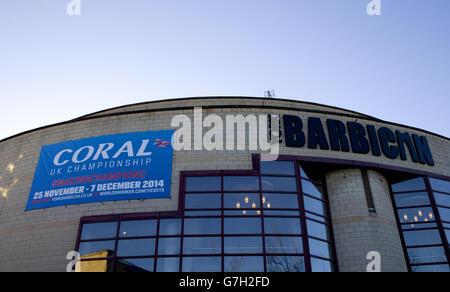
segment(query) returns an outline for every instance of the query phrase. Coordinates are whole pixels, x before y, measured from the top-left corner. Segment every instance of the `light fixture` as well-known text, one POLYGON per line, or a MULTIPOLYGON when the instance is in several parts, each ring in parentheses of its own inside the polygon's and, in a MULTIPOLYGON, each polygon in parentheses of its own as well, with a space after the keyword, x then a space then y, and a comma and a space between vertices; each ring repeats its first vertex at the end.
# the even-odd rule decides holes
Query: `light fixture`
POLYGON ((433 219, 433 214, 431 212, 429 215, 430 220, 431 219, 433 219))
POLYGON ((266 198, 264 196, 262 199, 262 203, 265 204, 266 200, 266 198))
POLYGON ((252 208, 256 208, 256 204, 254 203, 252 203, 252 208))
POLYGON ((271 206, 270 201, 267 205, 267 208, 271 208, 271 206))
POLYGON ((245 203, 248 204, 249 200, 249 198, 247 197, 245 197, 245 203))
POLYGON ((419 221, 417 216, 415 216, 414 219, 415 222, 418 222, 419 221))
POLYGON ((404 220, 407 221, 408 219, 408 217, 405 213, 404 218, 404 220))
POLYGON ((246 210, 243 210, 243 215, 246 215, 246 210))
POLYGON ((420 216, 421 216, 422 218, 423 214, 421 210, 420 209, 418 213, 419 215, 420 216))
POLYGON ((238 208, 239 209, 241 205, 240 206, 240 202, 237 202, 236 204, 236 208, 238 208))
POLYGON ((261 213, 258 209, 257 214, 258 215, 262 214, 261 213))

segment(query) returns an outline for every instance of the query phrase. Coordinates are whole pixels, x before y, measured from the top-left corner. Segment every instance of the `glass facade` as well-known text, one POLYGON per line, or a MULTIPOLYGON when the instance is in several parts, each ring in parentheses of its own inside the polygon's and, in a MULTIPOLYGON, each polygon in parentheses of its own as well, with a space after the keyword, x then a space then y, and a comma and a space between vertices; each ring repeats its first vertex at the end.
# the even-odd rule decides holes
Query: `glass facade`
POLYGON ((450 272, 450 254, 449 250, 450 218, 450 182, 448 181, 427 177, 420 177, 393 184, 391 186, 399 224, 402 234, 402 238, 406 252, 406 256, 411 271, 416 272, 450 272))
POLYGON ((104 260, 108 265, 108 271, 222 272, 305 272, 310 271, 331 272, 336 270, 337 265, 325 186, 320 182, 309 179, 297 161, 279 161, 275 162, 262 162, 259 171, 252 175, 231 174, 211 175, 184 175, 179 214, 169 216, 154 214, 138 220, 121 219, 120 216, 107 222, 92 222, 82 223, 78 249, 84 262, 104 260))

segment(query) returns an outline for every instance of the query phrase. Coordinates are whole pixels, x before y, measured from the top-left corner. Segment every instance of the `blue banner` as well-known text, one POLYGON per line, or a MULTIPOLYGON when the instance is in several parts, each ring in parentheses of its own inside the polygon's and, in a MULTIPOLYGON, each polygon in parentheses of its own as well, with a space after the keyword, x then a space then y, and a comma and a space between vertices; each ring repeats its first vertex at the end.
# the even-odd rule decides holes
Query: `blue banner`
POLYGON ((43 146, 35 174, 26 209, 30 210, 89 203, 109 201, 166 198, 170 198, 172 169, 173 151, 171 140, 174 130, 131 133, 97 137, 43 146))

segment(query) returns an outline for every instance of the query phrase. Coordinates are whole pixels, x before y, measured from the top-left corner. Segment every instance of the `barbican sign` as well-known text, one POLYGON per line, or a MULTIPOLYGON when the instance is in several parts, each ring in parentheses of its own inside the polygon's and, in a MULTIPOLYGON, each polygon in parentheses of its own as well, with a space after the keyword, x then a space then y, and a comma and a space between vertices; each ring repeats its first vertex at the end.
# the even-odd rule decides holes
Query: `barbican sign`
POLYGON ((361 124, 356 122, 348 122, 345 124, 341 121, 333 119, 327 119, 326 124, 328 129, 326 132, 320 118, 312 117, 308 118, 306 128, 299 116, 283 115, 285 143, 287 147, 304 147, 306 144, 308 148, 313 149, 329 150, 365 154, 371 153, 375 156, 379 156, 383 155, 391 159, 396 159, 399 157, 403 160, 408 160, 407 151, 413 162, 433 166, 435 165, 431 151, 426 137, 399 131, 400 130, 393 131, 386 127, 377 128, 371 124, 365 127, 361 124))

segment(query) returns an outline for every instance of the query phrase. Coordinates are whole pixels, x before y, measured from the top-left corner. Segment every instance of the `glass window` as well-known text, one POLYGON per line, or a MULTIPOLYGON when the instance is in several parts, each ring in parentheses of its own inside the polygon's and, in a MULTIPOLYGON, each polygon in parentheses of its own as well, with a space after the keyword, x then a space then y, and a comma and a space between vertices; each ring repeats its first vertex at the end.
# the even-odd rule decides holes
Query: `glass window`
POLYGON ((154 259, 152 258, 145 258, 141 259, 118 259, 116 262, 115 272, 153 272, 154 270, 154 259))
POLYGON ((277 211, 266 209, 264 211, 264 215, 267 216, 279 216, 277 217, 284 216, 294 216, 299 217, 299 212, 298 210, 294 211, 277 211))
POLYGON ((303 257, 289 256, 268 256, 266 257, 267 265, 267 272, 304 272, 306 271, 304 259, 303 257))
POLYGON ((184 211, 185 217, 193 217, 206 216, 219 217, 223 214, 222 213, 221 211, 184 211))
POLYGON ((441 220, 443 221, 450 222, 450 208, 438 208, 439 213, 440 217, 441 220))
POLYGON ((165 235, 169 236, 170 235, 180 235, 181 233, 181 220, 179 219, 161 219, 160 222, 160 226, 159 235, 165 235))
POLYGON ((156 235, 157 225, 157 220, 141 220, 137 221, 123 221, 120 223, 120 227, 119 236, 122 237, 129 237, 150 236, 154 236, 156 235))
POLYGON ((259 189, 259 177, 255 176, 227 176, 225 177, 224 178, 224 191, 258 191, 259 189))
POLYGON ((437 193, 435 191, 434 195, 435 199, 437 205, 446 206, 450 206, 450 195, 443 194, 437 193))
POLYGON ((221 234, 221 218, 186 218, 184 221, 184 234, 191 235, 195 235, 216 234, 221 234))
POLYGON ((408 249, 408 253, 411 265, 412 264, 432 263, 441 262, 446 262, 447 258, 443 247, 429 247, 427 248, 412 248, 408 249))
POLYGON ((297 192, 297 189, 296 178, 292 177, 277 177, 263 176, 261 182, 262 186, 262 190, 267 191, 293 192, 297 192))
POLYGON ((185 199, 185 208, 188 209, 220 209, 221 207, 221 195, 217 193, 209 193, 207 194, 186 194, 185 199))
POLYGON ((224 233, 227 234, 261 234, 262 232, 261 223, 261 219, 259 218, 225 218, 224 221, 224 233))
POLYGON ((447 241, 448 242, 450 242, 450 229, 445 229, 444 231, 446 235, 447 241))
POLYGON ((312 272, 333 272, 334 270, 333 264, 331 262, 315 258, 311 258, 312 272))
POLYGON ((169 257, 165 258, 158 258, 157 261, 157 272, 179 272, 179 265, 180 259, 177 257, 169 257))
POLYGON ((182 271, 185 272, 221 272, 221 261, 222 263, 221 257, 183 257, 182 266, 182 271))
POLYGON ((233 256, 231 257, 225 257, 224 262, 225 272, 264 272, 264 266, 263 257, 259 257, 237 256, 233 256))
POLYGON ((224 249, 226 254, 246 254, 261 253, 263 252, 262 237, 224 237, 224 249))
POLYGON ((439 230, 422 230, 418 231, 404 231, 404 235, 405 241, 407 246, 416 246, 427 245, 440 244, 442 243, 440 235, 438 231, 439 230))
POLYGON ((332 259, 332 253, 330 244, 326 242, 316 240, 312 239, 309 239, 310 251, 311 255, 318 256, 323 258, 332 259))
POLYGON ((270 236, 265 236, 266 243, 265 245, 266 249, 266 253, 271 254, 303 254, 303 243, 301 237, 290 237, 270 236))
POLYGON ((301 177, 305 178, 310 179, 302 167, 300 167, 300 173, 301 177))
POLYGON ((114 238, 116 237, 117 227, 118 222, 108 222, 104 223, 94 223, 84 224, 83 227, 82 231, 81 240, 102 239, 110 238, 114 238))
POLYGON ((307 221, 308 235, 311 236, 322 239, 327 240, 330 238, 330 233, 329 228, 327 225, 308 220, 307 221))
POLYGON ((436 228, 438 227, 436 223, 426 223, 420 222, 422 223, 406 224, 402 224, 402 230, 411 230, 427 228, 436 228))
POLYGON ((264 219, 264 223, 265 233, 268 234, 296 234, 300 235, 301 233, 301 229, 300 220, 296 218, 273 218, 267 217, 264 219))
POLYGON ((228 193, 224 194, 224 208, 228 208, 233 209, 233 208, 240 209, 251 209, 260 208, 261 204, 261 199, 260 194, 254 193, 244 193, 246 194, 238 193, 228 193))
POLYGON ((126 256, 151 256, 155 254, 155 239, 137 239, 119 240, 117 254, 117 256, 123 257, 126 256))
POLYGON ((295 175, 295 172, 294 163, 290 161, 271 161, 269 162, 261 162, 261 174, 265 174, 284 175, 295 175))
POLYGON ((323 216, 326 217, 328 217, 327 207, 323 202, 313 198, 306 196, 302 197, 304 198, 305 209, 308 211, 310 211, 323 216))
POLYGON ((430 178, 430 183, 433 190, 438 191, 449 193, 450 193, 450 181, 446 181, 432 178, 430 178))
POLYGON ((396 194, 394 195, 396 206, 399 207, 403 207, 418 206, 429 205, 431 204, 429 198, 428 193, 424 192, 416 192, 412 193, 396 194))
POLYGON ((180 238, 160 238, 158 244, 158 256, 161 255, 175 255, 180 254, 180 238))
POLYGON ((221 254, 222 249, 221 248, 222 244, 221 237, 184 237, 183 242, 183 254, 221 254))
POLYGON ((392 185, 392 191, 395 192, 415 191, 421 190, 425 190, 426 188, 424 179, 421 177, 409 180, 398 183, 392 185))
POLYGON ((220 191, 221 189, 221 177, 190 177, 186 179, 186 192, 193 192, 212 191, 220 191))
MULTIPOLYGON (((93 255, 93 253, 102 252, 107 252, 103 254, 98 254, 98 257, 103 257, 111 255, 115 248, 115 241, 99 241, 97 242, 84 242, 80 243, 79 250, 80 255, 82 256, 89 255, 93 255)), ((97 257, 97 255, 94 256, 97 257)))
POLYGON ((424 222, 435 221, 435 216, 431 207, 427 207, 423 208, 414 208, 402 209, 398 210, 398 213, 400 220, 401 223, 415 223, 424 222))
POLYGON ((312 182, 306 180, 302 180, 302 189, 303 193, 307 194, 312 196, 323 200, 324 198, 321 186, 313 184, 312 182))
POLYGON ((268 193, 264 193, 262 199, 264 208, 269 209, 298 209, 298 195, 296 194, 284 194, 268 193))
POLYGON ((450 272, 450 265, 446 264, 444 265, 430 265, 416 266, 412 266, 412 271, 415 272, 450 272))

